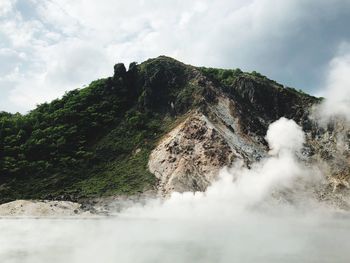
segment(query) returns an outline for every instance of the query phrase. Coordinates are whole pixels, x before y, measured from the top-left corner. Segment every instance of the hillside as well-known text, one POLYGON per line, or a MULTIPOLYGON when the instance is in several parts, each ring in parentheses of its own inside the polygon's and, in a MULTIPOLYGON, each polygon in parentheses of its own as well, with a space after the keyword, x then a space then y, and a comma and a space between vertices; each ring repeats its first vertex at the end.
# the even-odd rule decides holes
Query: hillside
POLYGON ((336 134, 341 127, 336 124, 323 128, 309 118, 310 108, 322 100, 291 88, 285 87, 255 72, 247 73, 238 70, 204 68, 187 65, 168 57, 162 56, 139 64, 131 63, 127 71, 123 64, 115 64, 113 77, 93 81, 88 87, 68 92, 60 99, 40 105, 26 115, 0 112, 0 202, 22 199, 53 199, 76 200, 86 198, 115 195, 131 195, 151 190, 164 196, 173 191, 204 190, 215 177, 220 168, 240 158, 248 166, 266 155, 268 149, 264 138, 268 125, 283 116, 294 120, 302 126, 307 135, 307 144, 300 158, 310 162, 320 158, 337 164, 338 170, 333 170, 330 174, 346 173, 349 166, 349 150, 339 153, 336 149, 336 134))

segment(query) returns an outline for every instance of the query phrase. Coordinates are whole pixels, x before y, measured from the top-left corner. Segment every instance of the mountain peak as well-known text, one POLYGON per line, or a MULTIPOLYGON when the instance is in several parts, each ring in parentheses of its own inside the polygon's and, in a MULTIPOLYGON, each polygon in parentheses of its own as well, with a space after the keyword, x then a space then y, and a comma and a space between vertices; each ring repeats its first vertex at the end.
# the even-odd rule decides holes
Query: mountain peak
POLYGON ((152 189, 169 193, 171 189, 194 190, 204 190, 215 177, 218 169, 238 158, 248 165, 267 154, 265 135, 269 124, 281 117, 293 119, 306 130, 309 141, 309 159, 334 155, 335 142, 322 149, 322 138, 336 136, 335 131, 320 130, 308 117, 310 107, 319 101, 315 98, 279 84, 256 72, 247 73, 237 69, 219 69, 190 66, 165 55, 144 61, 140 64, 131 63, 128 69, 121 63, 115 64, 113 77, 97 80, 84 89, 70 91, 64 97, 42 105, 25 116, 0 113, 0 201, 19 199, 37 198, 74 200, 93 196, 120 194, 132 194, 152 189))

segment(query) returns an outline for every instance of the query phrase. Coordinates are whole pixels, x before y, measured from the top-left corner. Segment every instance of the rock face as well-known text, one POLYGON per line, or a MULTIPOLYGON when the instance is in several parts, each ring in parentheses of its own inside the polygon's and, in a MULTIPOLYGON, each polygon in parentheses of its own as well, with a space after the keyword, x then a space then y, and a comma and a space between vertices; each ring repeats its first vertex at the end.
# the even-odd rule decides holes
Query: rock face
MULTIPOLYGON (((272 81, 243 75, 239 77, 229 85, 222 85, 203 75, 194 68, 191 73, 191 84, 197 86, 200 91, 198 100, 198 94, 193 94, 193 99, 199 101, 198 106, 186 113, 186 118, 160 140, 157 146, 152 152, 149 159, 149 169, 159 179, 158 192, 163 197, 174 191, 180 192, 189 191, 204 191, 216 177, 222 167, 231 165, 235 160, 242 160, 248 167, 253 163, 267 156, 268 148, 264 137, 268 127, 271 123, 282 117, 295 120, 303 129, 306 135, 306 143, 302 153, 299 157, 301 161, 311 164, 321 164, 324 175, 328 180, 328 184, 320 192, 323 199, 331 198, 335 191, 345 191, 349 188, 350 146, 350 128, 343 120, 334 121, 325 128, 311 117, 312 113, 312 107, 320 103, 319 99, 298 92, 293 89, 284 87, 272 81)), ((176 113, 176 104, 174 109, 176 113)))
POLYGON ((236 156, 233 149, 227 142, 224 137, 204 115, 197 112, 191 113, 189 117, 168 134, 153 151, 150 156, 149 163, 150 171, 156 175, 160 179, 159 190, 162 195, 168 194, 174 191, 178 192, 191 191, 204 191, 214 179, 217 173, 220 168, 231 163, 236 156))
POLYGON ((20 200, 11 202, 0 205, 0 217, 12 216, 21 217, 44 217, 81 216, 91 216, 91 213, 83 210, 80 204, 72 202, 66 201, 40 201, 20 200))

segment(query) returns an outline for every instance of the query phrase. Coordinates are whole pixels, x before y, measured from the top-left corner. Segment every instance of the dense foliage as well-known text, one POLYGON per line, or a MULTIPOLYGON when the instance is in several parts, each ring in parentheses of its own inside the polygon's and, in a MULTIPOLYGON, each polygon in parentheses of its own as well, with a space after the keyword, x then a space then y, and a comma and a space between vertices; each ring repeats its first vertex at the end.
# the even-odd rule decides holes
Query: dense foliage
POLYGON ((84 161, 90 159, 92 155, 88 148, 88 142, 94 138, 99 136, 100 131, 107 127, 115 122, 115 117, 125 110, 126 106, 126 102, 121 100, 119 94, 111 89, 106 89, 106 80, 99 80, 91 84, 88 89, 80 90, 75 90, 68 93, 60 100, 56 100, 49 104, 40 105, 37 109, 24 116, 18 114, 14 115, 6 115, 1 117, 0 122, 1 142, 2 156, 0 169, 2 177, 17 175, 26 176, 34 174, 39 175, 48 171, 53 171, 57 168, 62 168, 83 165, 84 161))
POLYGON ((227 69, 209 68, 201 67, 200 69, 202 73, 203 73, 208 77, 214 80, 215 81, 222 83, 220 84, 228 85, 232 84, 235 79, 239 76, 243 74, 243 73, 239 68, 235 69, 227 69))
POLYGON ((211 79, 223 85, 227 86, 232 85, 237 78, 240 77, 244 76, 250 78, 258 79, 259 81, 263 81, 271 84, 272 83, 279 85, 276 81, 270 79, 260 73, 253 71, 250 73, 244 72, 240 69, 239 68, 235 69, 228 69, 212 68, 208 68, 202 67, 200 68, 199 68, 202 73, 211 79))
POLYGON ((109 192, 128 193, 143 190, 144 187, 154 185, 156 179, 147 170, 148 155, 155 141, 164 131, 173 120, 166 113, 167 101, 176 95, 170 87, 178 89, 182 86, 185 72, 175 63, 169 63, 166 58, 144 62, 141 67, 132 62, 127 72, 123 64, 116 64, 114 77, 93 81, 87 88, 70 91, 61 98, 41 105, 26 115, 5 113, 0 113, 0 181, 3 185, 0 189, 1 200, 20 198, 42 198, 46 196, 75 195, 79 197, 109 192))

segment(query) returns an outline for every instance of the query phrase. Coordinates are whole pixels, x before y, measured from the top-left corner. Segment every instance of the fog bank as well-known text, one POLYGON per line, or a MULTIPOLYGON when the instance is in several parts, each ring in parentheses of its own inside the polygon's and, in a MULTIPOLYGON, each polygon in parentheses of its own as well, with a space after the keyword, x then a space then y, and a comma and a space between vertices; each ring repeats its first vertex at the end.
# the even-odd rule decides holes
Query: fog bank
POLYGON ((293 121, 283 118, 270 125, 266 138, 270 148, 269 157, 252 165, 249 169, 238 161, 231 167, 222 169, 218 178, 205 192, 187 193, 175 193, 165 200, 148 200, 143 204, 136 204, 108 218, 96 219, 0 219, 0 262, 11 263, 19 262, 23 263, 60 262, 76 263, 113 262, 135 263, 218 262, 347 262, 350 257, 350 244, 348 240, 350 233, 350 220, 349 214, 333 210, 320 204, 314 197, 313 189, 321 182, 322 174, 317 168, 306 165, 298 159, 305 140, 304 131, 293 121))

